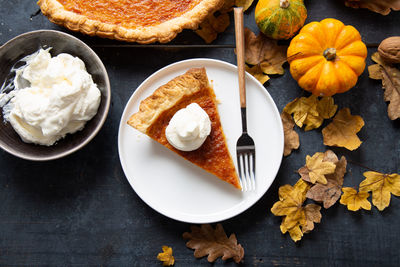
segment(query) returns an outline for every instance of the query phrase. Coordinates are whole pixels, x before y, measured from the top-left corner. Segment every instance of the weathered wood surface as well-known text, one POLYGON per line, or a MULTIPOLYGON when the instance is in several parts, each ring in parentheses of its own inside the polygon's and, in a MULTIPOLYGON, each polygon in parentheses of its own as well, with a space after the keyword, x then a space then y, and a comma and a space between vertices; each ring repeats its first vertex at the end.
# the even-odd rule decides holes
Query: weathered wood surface
MULTIPOLYGON (((216 58, 235 64, 235 56, 232 48, 193 47, 189 48, 151 48, 112 47, 122 43, 74 34, 92 45, 103 61, 109 73, 112 89, 112 104, 108 118, 103 128, 93 141, 81 150, 63 159, 45 163, 24 161, 0 150, 0 266, 161 266, 155 257, 163 245, 173 246, 177 266, 193 266, 208 265, 206 259, 195 259, 191 250, 187 249, 181 236, 191 225, 174 221, 159 214, 147 206, 131 189, 122 171, 119 161, 117 147, 117 134, 119 121, 124 107, 135 88, 146 78, 158 69, 176 61, 200 57, 216 58)), ((400 198, 392 197, 390 208, 382 212, 373 207, 371 212, 350 213, 344 206, 337 204, 328 210, 322 210, 322 221, 312 233, 306 235, 301 242, 295 244, 287 235, 283 236, 279 231, 280 218, 274 217, 269 210, 277 198, 278 187, 287 183, 293 184, 299 177, 294 171, 305 164, 305 155, 328 149, 322 144, 321 129, 308 132, 297 129, 300 135, 301 149, 284 159, 277 178, 265 196, 251 208, 242 214, 222 223, 228 234, 234 232, 246 251, 244 265, 251 266, 400 266, 400 198)), ((366 124, 359 134, 363 143, 358 150, 351 152, 341 149, 333 149, 339 155, 344 155, 351 160, 388 173, 400 172, 400 122, 388 119, 380 83, 369 79, 365 71, 355 88, 347 93, 334 97, 340 108, 349 106, 353 114, 362 115, 366 124)), ((309 17, 307 21, 318 20, 328 17, 335 17, 358 28, 366 42, 374 44, 391 35, 400 35, 400 12, 393 12, 386 17, 364 10, 355 10, 344 7, 340 1, 326 0, 308 1, 309 17)), ((0 0, 0 44, 23 32, 43 28, 67 31, 52 24, 40 14, 30 19, 30 15, 37 11, 35 1, 16 0, 12 1, 0 0)), ((290 101, 303 93, 287 71, 284 76, 272 78, 265 86, 280 110, 290 101)), ((345 182, 347 186, 357 185, 363 178, 364 169, 354 164, 349 164, 345 182)), ((178 37, 174 44, 205 44, 196 36, 188 31, 178 37)), ((233 46, 233 25, 215 43, 222 46, 233 46)), ((256 31, 252 15, 246 14, 246 25, 256 31)), ((235 266, 233 262, 224 263, 219 259, 215 266, 235 266)), ((370 56, 377 48, 369 48, 370 56)))

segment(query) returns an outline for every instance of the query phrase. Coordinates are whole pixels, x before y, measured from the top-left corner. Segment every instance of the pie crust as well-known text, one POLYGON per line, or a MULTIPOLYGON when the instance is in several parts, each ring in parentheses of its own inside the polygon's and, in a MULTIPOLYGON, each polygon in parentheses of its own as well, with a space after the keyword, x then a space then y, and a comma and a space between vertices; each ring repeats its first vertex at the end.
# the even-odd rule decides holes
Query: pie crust
POLYGON ((218 111, 216 98, 213 90, 209 84, 205 68, 194 68, 189 70, 184 74, 177 77, 157 89, 153 94, 142 101, 139 107, 139 111, 131 116, 127 123, 130 125, 186 159, 239 189, 241 188, 234 164, 226 144, 226 140, 222 128, 218 111), (187 152, 178 150, 171 145, 167 140, 165 134, 165 129, 173 115, 180 109, 185 107, 191 103, 196 103, 206 111, 210 118, 211 124, 211 132, 201 147, 196 150, 187 152))
MULTIPOLYGON (((134 18, 117 23, 102 22, 100 19, 90 19, 88 15, 76 13, 68 10, 57 0, 40 0, 37 2, 40 7, 43 14, 48 17, 51 22, 64 26, 69 29, 74 31, 78 31, 91 36, 96 35, 101 37, 145 44, 156 42, 165 43, 170 41, 180 32, 184 29, 196 29, 201 22, 210 14, 219 9, 223 4, 224 0, 193 0, 192 2, 200 1, 189 9, 181 11, 180 15, 173 17, 173 12, 177 12, 174 8, 170 13, 172 18, 163 21, 163 19, 152 25, 136 25, 134 18)), ((105 1, 112 6, 113 1, 105 1)), ((157 0, 160 2, 167 0, 157 0)))

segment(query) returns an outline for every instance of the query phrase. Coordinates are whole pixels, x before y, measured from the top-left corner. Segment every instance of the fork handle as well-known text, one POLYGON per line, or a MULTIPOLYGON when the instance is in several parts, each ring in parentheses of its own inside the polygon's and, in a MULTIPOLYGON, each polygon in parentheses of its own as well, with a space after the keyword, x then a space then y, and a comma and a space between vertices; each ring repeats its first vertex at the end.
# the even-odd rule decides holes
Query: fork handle
POLYGON ((235 32, 237 61, 238 71, 239 90, 240 94, 240 106, 244 109, 246 106, 246 98, 245 75, 245 68, 244 47, 245 49, 244 40, 244 34, 243 11, 243 7, 235 7, 234 10, 235 32))

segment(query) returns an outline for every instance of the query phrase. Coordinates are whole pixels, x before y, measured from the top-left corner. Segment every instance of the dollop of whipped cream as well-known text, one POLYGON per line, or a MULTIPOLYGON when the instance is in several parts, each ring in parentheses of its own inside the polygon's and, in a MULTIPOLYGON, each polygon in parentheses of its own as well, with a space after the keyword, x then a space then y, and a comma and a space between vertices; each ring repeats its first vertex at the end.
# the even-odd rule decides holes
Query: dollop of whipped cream
POLYGON ((97 86, 93 81, 91 76, 86 70, 84 62, 77 57, 64 53, 60 54, 55 57, 51 57, 49 50, 40 49, 39 51, 25 58, 26 65, 16 71, 16 76, 14 80, 14 85, 15 89, 7 94, 1 94, 1 101, 4 97, 8 103, 6 104, 2 101, 4 117, 5 120, 10 122, 12 126, 20 136, 24 142, 33 143, 49 146, 69 133, 74 133, 84 128, 85 123, 91 119, 97 112, 100 103, 101 93, 97 86), (21 88, 21 79, 29 82, 27 87, 21 88))
POLYGON ((174 147, 179 150, 184 151, 192 151, 198 149, 204 142, 211 131, 211 122, 207 113, 196 103, 192 103, 185 108, 181 109, 174 114, 169 123, 167 127, 165 132, 168 142, 174 147))

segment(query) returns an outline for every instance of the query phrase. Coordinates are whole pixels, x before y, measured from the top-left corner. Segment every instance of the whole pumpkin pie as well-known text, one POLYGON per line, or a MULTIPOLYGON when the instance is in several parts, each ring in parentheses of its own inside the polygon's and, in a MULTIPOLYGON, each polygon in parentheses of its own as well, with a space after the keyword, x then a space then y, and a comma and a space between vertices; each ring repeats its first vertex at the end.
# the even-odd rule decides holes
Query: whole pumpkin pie
POLYGON ((239 189, 241 188, 235 167, 227 146, 225 136, 221 124, 214 92, 209 83, 205 68, 193 68, 158 88, 152 95, 143 100, 140 104, 138 112, 132 115, 128 121, 128 124, 150 137, 164 146, 178 154, 187 160, 209 172, 239 189), (211 123, 211 129, 209 134, 202 145, 194 151, 183 151, 176 148, 167 141, 166 129, 170 122, 172 117, 180 110, 194 103, 198 104, 207 114, 211 123))
POLYGON ((168 42, 184 29, 196 29, 201 22, 210 14, 219 9, 225 0, 39 0, 38 3, 43 14, 47 16, 52 22, 66 27, 74 31, 79 31, 85 34, 133 42, 144 43, 150 43, 158 41, 162 43, 168 42))

